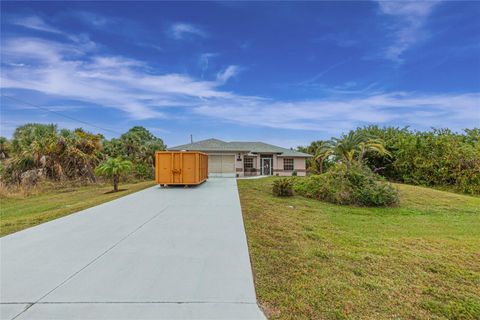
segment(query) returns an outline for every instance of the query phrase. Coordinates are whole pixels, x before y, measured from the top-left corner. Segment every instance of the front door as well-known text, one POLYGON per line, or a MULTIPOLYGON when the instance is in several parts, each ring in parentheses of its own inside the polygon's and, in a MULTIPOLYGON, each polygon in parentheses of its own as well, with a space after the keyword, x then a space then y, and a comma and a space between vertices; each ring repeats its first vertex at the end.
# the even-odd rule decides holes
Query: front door
POLYGON ((272 173, 272 159, 270 158, 264 158, 260 160, 262 161, 262 165, 261 167, 262 169, 262 175, 271 175, 272 173))

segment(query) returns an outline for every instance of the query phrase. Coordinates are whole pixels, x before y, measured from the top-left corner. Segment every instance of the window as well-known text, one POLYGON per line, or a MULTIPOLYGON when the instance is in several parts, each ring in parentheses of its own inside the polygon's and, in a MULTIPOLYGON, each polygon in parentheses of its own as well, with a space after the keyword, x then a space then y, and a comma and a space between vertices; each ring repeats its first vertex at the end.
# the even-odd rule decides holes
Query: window
POLYGON ((283 158, 285 159, 283 159, 284 169, 286 171, 293 171, 294 169, 294 159, 283 158))
POLYGON ((249 169, 253 168, 253 158, 249 157, 244 157, 244 167, 245 169, 249 169))

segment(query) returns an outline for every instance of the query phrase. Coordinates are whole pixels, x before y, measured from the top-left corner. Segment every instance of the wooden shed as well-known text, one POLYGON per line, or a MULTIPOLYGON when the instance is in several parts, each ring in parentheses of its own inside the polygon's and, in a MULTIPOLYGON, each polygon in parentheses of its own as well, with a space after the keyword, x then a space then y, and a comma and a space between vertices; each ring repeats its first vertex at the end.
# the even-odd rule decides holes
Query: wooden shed
POLYGON ((201 152, 179 151, 158 151, 155 155, 155 176, 157 184, 166 185, 195 185, 200 184, 208 179, 208 155, 201 152))

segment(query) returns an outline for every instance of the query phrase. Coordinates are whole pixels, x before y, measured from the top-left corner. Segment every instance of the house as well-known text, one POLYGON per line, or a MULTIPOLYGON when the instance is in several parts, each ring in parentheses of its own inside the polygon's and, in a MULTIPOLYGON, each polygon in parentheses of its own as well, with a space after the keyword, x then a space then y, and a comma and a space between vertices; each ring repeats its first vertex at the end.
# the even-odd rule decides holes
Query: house
POLYGON ((267 175, 290 176, 295 172, 300 176, 306 176, 306 161, 311 155, 261 142, 227 142, 216 139, 209 139, 170 148, 167 148, 171 151, 200 151, 208 154, 208 166, 209 176, 244 176, 267 175))

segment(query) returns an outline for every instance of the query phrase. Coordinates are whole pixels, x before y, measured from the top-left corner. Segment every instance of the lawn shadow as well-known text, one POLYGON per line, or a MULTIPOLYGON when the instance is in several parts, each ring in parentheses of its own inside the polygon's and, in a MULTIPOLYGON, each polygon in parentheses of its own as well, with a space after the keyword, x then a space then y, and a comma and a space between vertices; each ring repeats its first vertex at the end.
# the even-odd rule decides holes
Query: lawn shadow
POLYGON ((124 191, 128 191, 128 189, 120 189, 117 191, 112 190, 104 193, 104 194, 108 194, 117 193, 124 191))
POLYGON ((203 183, 201 184, 190 184, 192 185, 184 184, 186 185, 182 184, 162 185, 157 186, 161 189, 189 189, 200 188, 203 184, 203 183))

